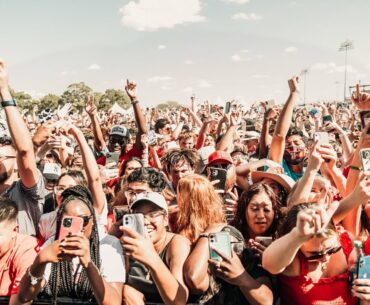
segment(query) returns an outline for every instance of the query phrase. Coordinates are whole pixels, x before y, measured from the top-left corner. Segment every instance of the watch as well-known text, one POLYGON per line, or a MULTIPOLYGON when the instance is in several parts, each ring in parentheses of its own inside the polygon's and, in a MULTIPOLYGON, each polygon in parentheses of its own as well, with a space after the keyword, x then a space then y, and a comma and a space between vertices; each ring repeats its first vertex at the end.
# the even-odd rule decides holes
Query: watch
POLYGON ((30 284, 33 286, 37 284, 38 282, 44 278, 44 275, 43 275, 40 277, 36 277, 31 274, 30 269, 29 267, 28 270, 28 276, 30 279, 30 284))
POLYGON ((12 106, 16 106, 16 100, 14 99, 10 100, 6 100, 1 102, 2 107, 12 106))

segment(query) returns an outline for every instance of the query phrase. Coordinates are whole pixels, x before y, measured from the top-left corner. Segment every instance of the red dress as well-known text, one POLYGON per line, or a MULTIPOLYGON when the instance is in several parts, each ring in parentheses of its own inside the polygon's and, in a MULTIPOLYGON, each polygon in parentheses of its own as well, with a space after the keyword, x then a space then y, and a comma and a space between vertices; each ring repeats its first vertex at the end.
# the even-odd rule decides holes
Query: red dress
MULTIPOLYGON (((307 276, 308 270, 308 263, 300 251, 298 255, 300 263, 300 275, 291 277, 281 274, 278 277, 281 301, 281 305, 357 305, 359 300, 351 295, 350 287, 348 277, 348 272, 328 278, 323 278, 315 283, 311 278, 307 276)), ((345 232, 340 235, 340 241, 347 259, 351 251, 352 243, 348 233, 345 232)))

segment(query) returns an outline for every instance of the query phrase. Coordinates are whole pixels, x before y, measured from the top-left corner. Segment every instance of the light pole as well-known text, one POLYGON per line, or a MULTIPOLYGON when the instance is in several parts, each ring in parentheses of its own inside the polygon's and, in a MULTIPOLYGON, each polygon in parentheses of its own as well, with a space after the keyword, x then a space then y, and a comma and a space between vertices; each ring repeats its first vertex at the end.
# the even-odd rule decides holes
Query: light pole
POLYGON ((300 75, 304 77, 304 106, 306 103, 306 77, 309 72, 310 71, 306 68, 305 68, 301 71, 300 75))
POLYGON ((344 94, 343 101, 347 100, 346 99, 346 93, 347 69, 347 54, 348 50, 350 50, 354 49, 353 41, 347 40, 340 45, 339 49, 340 53, 341 51, 345 51, 345 65, 344 82, 344 94))

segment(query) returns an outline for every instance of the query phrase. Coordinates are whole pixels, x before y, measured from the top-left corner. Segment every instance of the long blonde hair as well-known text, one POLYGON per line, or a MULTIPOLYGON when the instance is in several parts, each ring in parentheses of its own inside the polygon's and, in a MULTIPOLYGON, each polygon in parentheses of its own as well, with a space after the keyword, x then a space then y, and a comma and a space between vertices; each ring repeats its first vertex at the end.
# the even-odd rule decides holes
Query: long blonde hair
POLYGON ((193 244, 199 236, 209 225, 219 223, 224 223, 226 222, 223 210, 223 205, 222 200, 215 190, 213 186, 207 178, 196 174, 192 174, 186 176, 179 181, 177 201, 179 209, 177 218, 177 222, 174 227, 174 232, 181 234, 188 238, 193 244))

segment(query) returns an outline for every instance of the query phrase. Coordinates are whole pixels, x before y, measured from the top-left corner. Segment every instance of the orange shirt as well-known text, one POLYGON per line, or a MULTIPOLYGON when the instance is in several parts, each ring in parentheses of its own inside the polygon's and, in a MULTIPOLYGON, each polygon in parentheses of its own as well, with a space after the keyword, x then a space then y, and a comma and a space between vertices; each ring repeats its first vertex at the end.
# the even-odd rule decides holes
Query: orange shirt
POLYGON ((22 278, 27 271, 28 267, 32 264, 39 250, 39 245, 37 239, 33 237, 26 235, 21 234, 17 234, 13 240, 9 251, 1 258, 0 263, 0 296, 10 296, 18 292, 19 285, 22 278))

